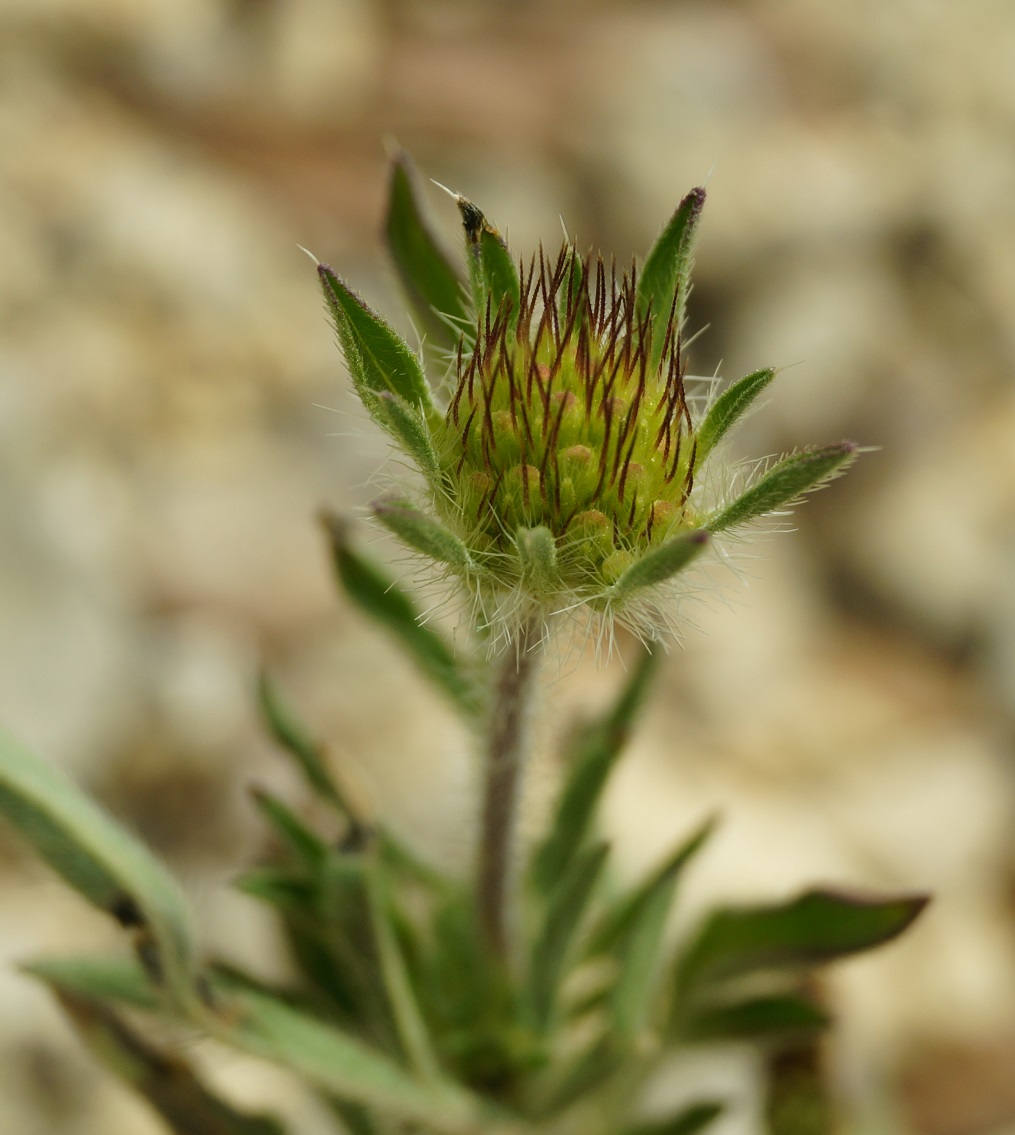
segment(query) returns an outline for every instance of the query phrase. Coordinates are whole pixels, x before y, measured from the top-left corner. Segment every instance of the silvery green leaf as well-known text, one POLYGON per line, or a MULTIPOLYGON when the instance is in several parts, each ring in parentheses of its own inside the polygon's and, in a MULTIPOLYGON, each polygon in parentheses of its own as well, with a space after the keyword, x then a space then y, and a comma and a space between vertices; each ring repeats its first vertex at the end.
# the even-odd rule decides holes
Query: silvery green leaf
POLYGON ((56 991, 98 1002, 117 1004, 143 1011, 155 1012, 164 1007, 158 990, 153 986, 150 976, 136 958, 109 956, 72 956, 40 959, 21 966, 24 972, 46 983, 56 991))
POLYGON ((777 372, 772 368, 764 368, 740 379, 731 385, 716 398, 696 432, 695 467, 700 466, 730 430, 748 410, 754 401, 771 382, 777 372))
POLYGON ((411 502, 398 499, 385 499, 375 503, 371 509, 380 522, 407 545, 436 561, 447 565, 463 575, 475 570, 476 566, 465 544, 452 532, 430 515, 416 508, 411 502))
POLYGON ((441 491, 442 478, 430 430, 422 414, 396 394, 387 391, 367 392, 362 396, 363 403, 379 426, 386 431, 414 462, 433 490, 441 491))
POLYGON ((738 498, 709 518, 705 526, 709 532, 715 533, 746 523, 793 504, 805 493, 817 488, 844 471, 855 458, 857 451, 856 443, 845 441, 834 445, 801 451, 784 459, 763 475, 738 498))
POLYGON ((432 405, 431 393, 418 358, 399 335, 326 265, 318 264, 318 271, 327 305, 335 325, 341 347, 354 384, 362 399, 367 392, 375 394, 390 393, 398 396, 410 406, 429 410, 432 405))
POLYGON ((155 970, 173 1002, 185 1006, 196 1001, 194 945, 186 909, 174 880, 143 845, 88 798, 61 772, 31 755, 11 738, 0 732, 0 810, 41 857, 90 902, 110 914, 134 934, 139 955, 155 970))
POLYGON ((703 529, 679 534, 657 547, 647 552, 630 565, 611 586, 608 593, 611 599, 623 601, 639 590, 659 584, 673 577, 690 565, 704 550, 709 540, 709 532, 703 529))

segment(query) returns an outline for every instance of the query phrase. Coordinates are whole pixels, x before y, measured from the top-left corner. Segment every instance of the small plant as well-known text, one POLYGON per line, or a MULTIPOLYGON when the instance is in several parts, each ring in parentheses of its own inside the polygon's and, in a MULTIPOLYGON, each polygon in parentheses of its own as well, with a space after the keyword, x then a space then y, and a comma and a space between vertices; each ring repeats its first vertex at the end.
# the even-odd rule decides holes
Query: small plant
POLYGON ((464 601, 471 642, 458 651, 420 617, 411 596, 358 550, 344 520, 325 518, 337 575, 345 595, 396 639, 477 736, 484 767, 475 873, 465 882, 419 861, 392 832, 357 815, 313 741, 265 677, 259 694, 267 726, 331 816, 319 830, 267 791, 253 797, 280 848, 276 860, 241 877, 240 888, 276 911, 300 976, 283 989, 201 954, 176 886, 142 846, 51 768, 0 737, 0 809, 65 880, 121 924, 134 948, 122 957, 45 959, 25 967, 53 989, 88 1045, 111 1070, 146 1096, 172 1130, 190 1135, 274 1135, 285 1130, 279 1118, 244 1113, 214 1095, 189 1064, 148 1038, 140 1023, 147 1016, 177 1023, 293 1071, 322 1095, 341 1129, 360 1135, 391 1132, 688 1135, 711 1123, 724 1101, 703 1097, 659 1118, 641 1114, 645 1086, 669 1057, 691 1045, 749 1041, 773 1054, 769 1120, 776 1131, 824 1131, 829 1121, 812 1043, 829 1022, 810 979, 815 967, 893 939, 919 914, 924 897, 866 898, 817 889, 778 903, 717 909, 672 949, 664 933, 680 878, 710 836, 712 821, 676 841, 673 852, 644 879, 619 889, 608 873, 609 846, 596 836, 596 808, 659 665, 653 642, 679 629, 678 605, 694 572, 728 532, 786 508, 849 466, 857 447, 847 442, 799 452, 749 475, 716 462, 726 435, 775 376, 770 368, 750 374, 719 393, 686 375, 683 329, 694 240, 705 196, 699 188, 685 196, 640 269, 624 272, 571 246, 516 264, 496 229, 473 203, 456 196, 464 225, 468 274, 463 282, 430 233, 407 158, 394 162, 386 233, 395 262, 427 336, 416 353, 327 266, 317 267, 345 361, 362 404, 419 473, 415 482, 376 502, 372 514, 464 601), (613 706, 571 733, 562 756, 565 777, 547 828, 529 850, 518 845, 516 815, 541 656, 552 635, 572 633, 577 619, 610 644, 617 621, 631 628, 644 646, 613 706))

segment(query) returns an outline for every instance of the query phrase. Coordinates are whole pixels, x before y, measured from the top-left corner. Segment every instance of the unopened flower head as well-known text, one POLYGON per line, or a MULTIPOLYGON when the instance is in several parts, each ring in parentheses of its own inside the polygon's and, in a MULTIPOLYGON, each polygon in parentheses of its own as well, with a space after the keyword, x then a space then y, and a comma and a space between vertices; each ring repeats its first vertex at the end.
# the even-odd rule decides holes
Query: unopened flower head
POLYGON ((705 194, 696 188, 682 200, 640 269, 624 272, 566 243, 555 258, 540 253, 517 266, 500 235, 473 203, 456 196, 464 223, 469 284, 466 288, 429 233, 408 166, 400 159, 394 169, 387 233, 397 267, 452 380, 445 400, 437 398, 418 356, 326 266, 320 268, 325 294, 356 389, 368 411, 419 468, 428 487, 424 499, 392 497, 375 504, 375 515, 405 543, 460 578, 479 604, 486 622, 537 618, 583 609, 624 620, 647 639, 672 629, 682 573, 717 534, 782 509, 847 466, 857 447, 847 442, 791 454, 744 485, 735 475, 703 492, 706 462, 775 374, 767 367, 733 383, 699 411, 687 391, 682 334, 694 240, 705 194))

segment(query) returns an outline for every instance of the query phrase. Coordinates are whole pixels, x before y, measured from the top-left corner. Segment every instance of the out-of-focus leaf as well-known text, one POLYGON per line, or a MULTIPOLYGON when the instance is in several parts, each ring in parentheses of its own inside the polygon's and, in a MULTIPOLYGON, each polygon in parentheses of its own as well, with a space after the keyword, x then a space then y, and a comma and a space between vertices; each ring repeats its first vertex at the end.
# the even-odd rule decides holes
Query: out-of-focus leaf
POLYGON ((497 1123, 482 1102, 454 1083, 444 1080, 423 1083, 409 1075, 398 1064, 352 1037, 273 998, 250 991, 236 991, 218 1014, 206 1014, 205 1026, 219 1041, 293 1071, 310 1083, 345 1100, 373 1107, 386 1116, 425 1126, 448 1135, 466 1135, 477 1130, 496 1130, 497 1123))
POLYGON ((496 317, 506 303, 509 307, 507 317, 509 330, 517 323, 520 299, 520 286, 517 268, 502 236, 476 205, 459 195, 455 195, 463 223, 476 318, 481 324, 489 308, 491 320, 496 317))
POLYGON ((786 903, 724 908, 712 913, 689 944, 678 964, 678 986, 684 990, 720 980, 772 969, 791 969, 814 966, 873 948, 896 937, 912 923, 929 901, 923 894, 889 898, 862 898, 825 890, 812 890, 786 903))
POLYGON ((705 189, 695 188, 684 197, 648 255, 637 284, 637 310, 639 317, 651 312, 653 319, 652 351, 650 361, 650 372, 659 367, 671 312, 674 317, 672 322, 674 331, 678 330, 683 322, 689 290, 695 237, 705 199, 705 189))
POLYGON ((318 264, 318 271, 327 305, 335 325, 341 347, 355 387, 362 399, 365 394, 392 393, 411 406, 427 411, 432 405, 431 392, 418 359, 401 337, 326 265, 318 264))
POLYGON ((393 159, 385 230, 389 248, 404 288, 422 322, 429 340, 442 349, 453 350, 468 319, 462 282, 429 227, 418 188, 415 170, 406 153, 399 153, 393 159))
POLYGON ((671 1117, 647 1122, 626 1129, 621 1135, 695 1135, 715 1120, 724 1111, 724 1105, 717 1101, 703 1101, 683 1109, 671 1117))
POLYGON ((376 861, 367 869, 367 887, 371 920, 382 978, 399 1039, 405 1054, 416 1074, 425 1081, 435 1081, 439 1075, 439 1068, 428 1031, 413 990, 391 918, 390 904, 380 864, 376 861))
POLYGON ((535 852, 531 870, 531 879, 536 889, 546 895, 562 876, 586 838, 596 808, 607 779, 627 739, 634 717, 642 704, 658 665, 657 656, 649 651, 643 651, 615 703, 603 717, 584 728, 566 755, 569 768, 546 838, 535 852))
POLYGON ((856 443, 845 441, 825 448, 805 450, 784 459, 767 472, 738 498, 709 518, 705 526, 710 532, 714 533, 746 523, 793 504, 804 494, 819 487, 843 472, 856 457, 857 449, 856 443))
POLYGON ((824 1030, 831 1022, 828 1014, 803 994, 787 993, 762 997, 756 997, 735 1002, 692 1009, 682 1022, 679 1034, 681 1039, 690 1042, 784 1039, 824 1030))
POLYGON ((420 622, 417 610, 403 590, 374 564, 354 550, 349 540, 346 523, 334 515, 326 514, 323 519, 330 542, 337 575, 345 592, 358 608, 392 633, 420 669, 457 708, 470 717, 479 713, 482 699, 477 683, 461 668, 448 644, 437 632, 420 622))
POLYGON ((619 1035, 634 1035, 644 1027, 649 1013, 656 1000, 660 959, 666 924, 679 878, 684 868, 704 844, 714 828, 714 821, 710 820, 683 844, 639 887, 606 918, 597 935, 598 943, 610 943, 620 962, 619 974, 609 997, 610 1014, 615 1029, 619 1035))
POLYGON ((93 1001, 64 991, 58 994, 64 1008, 86 1045, 106 1068, 144 1097, 170 1128, 179 1135, 283 1135, 283 1126, 272 1117, 242 1113, 211 1093, 185 1061, 157 1050, 109 1010, 93 1001))
POLYGON ((119 1003, 138 1010, 155 1011, 163 1007, 158 991, 152 985, 149 975, 135 958, 74 956, 40 959, 22 966, 24 972, 48 984, 57 992, 97 1002, 119 1003))
POLYGON ((528 1005, 535 1029, 544 1030, 550 1023, 557 998, 560 982, 590 900, 608 853, 608 845, 601 843, 576 856, 549 896, 541 930, 534 944, 528 972, 528 1005))
POLYGON ((353 815, 346 801, 328 771, 319 749, 282 699, 266 673, 262 671, 258 683, 258 695, 262 714, 274 739, 294 757, 308 784, 318 795, 329 802, 342 814, 351 820, 353 815))
POLYGON ((697 530, 676 536, 641 556, 623 572, 610 589, 610 597, 619 601, 626 600, 636 591, 665 582, 686 568, 703 552, 709 541, 709 531, 697 530))
POLYGON ((775 376, 774 368, 765 368, 739 379, 719 395, 711 406, 696 433, 695 460, 696 467, 701 465, 734 425, 740 420, 756 399, 768 386, 775 376))
POLYGON ((299 818, 276 797, 265 789, 258 787, 250 792, 259 810, 281 841, 295 856, 298 860, 311 869, 320 865, 327 851, 324 841, 307 827, 299 818))
POLYGON ((134 934, 137 950, 158 973, 168 995, 179 1005, 188 1005, 196 1000, 194 946, 187 914, 175 882, 142 844, 123 829, 55 768, 36 759, 10 738, 0 732, 0 812, 7 817, 38 854, 90 902, 110 914, 134 934))

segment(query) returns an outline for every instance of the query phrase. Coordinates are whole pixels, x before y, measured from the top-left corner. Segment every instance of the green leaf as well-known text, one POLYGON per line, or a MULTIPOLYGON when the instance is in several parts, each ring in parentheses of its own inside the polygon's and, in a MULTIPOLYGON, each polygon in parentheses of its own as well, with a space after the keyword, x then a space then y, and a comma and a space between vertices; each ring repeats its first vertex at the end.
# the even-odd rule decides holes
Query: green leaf
POLYGON ((660 960, 666 924, 679 878, 687 865, 708 839, 715 826, 715 821, 710 819, 672 854, 649 878, 610 913, 595 933, 589 953, 604 952, 604 946, 618 955, 620 970, 608 1000, 614 1028, 619 1035, 632 1036, 641 1030, 656 999, 660 960))
POLYGON ((187 1063, 178 1056, 162 1053, 125 1024, 116 1014, 90 1000, 64 992, 59 995, 63 1007, 87 1046, 106 1068, 144 1097, 172 1131, 182 1135, 283 1135, 284 1129, 278 1121, 268 1116, 248 1114, 237 1110, 210 1092, 187 1063))
POLYGON ((828 1014, 804 995, 791 993, 747 999, 728 1004, 713 1005, 691 1010, 681 1024, 679 1031, 680 1039, 688 1042, 747 1041, 779 1040, 822 1031, 831 1023, 828 1014))
POLYGON ((272 867, 249 869, 234 881, 233 886, 241 892, 277 908, 284 913, 309 913, 313 911, 317 896, 316 886, 309 880, 295 877, 287 871, 272 867))
POLYGON ((92 904, 112 915, 133 933, 138 952, 157 972, 176 1004, 187 1005, 196 1000, 194 947, 187 914, 175 882, 142 844, 117 824, 58 770, 34 758, 9 737, 0 732, 0 808, 35 851, 92 904))
POLYGON ((540 893, 547 894, 561 877, 584 842, 608 776, 626 742, 635 716, 643 703, 658 666, 658 654, 646 650, 641 653, 615 703, 603 717, 584 728, 566 755, 569 773, 559 796, 547 836, 534 854, 531 871, 531 882, 540 893))
POLYGON ((262 671, 258 681, 258 698, 263 717, 274 739, 295 758, 309 786, 321 797, 329 802, 344 816, 350 820, 354 819, 352 811, 330 775, 320 751, 273 686, 266 672, 262 671))
POLYGON ((516 325, 520 304, 520 287, 518 271, 505 242, 497 229, 491 225, 479 207, 456 193, 455 198, 461 213, 466 240, 466 248, 477 323, 481 324, 485 318, 488 304, 492 321, 506 304, 508 308, 507 316, 509 332, 516 325))
POLYGON ((40 959, 22 966, 23 971, 33 977, 46 983, 58 992, 97 1002, 118 1003, 137 1010, 153 1012, 163 1007, 160 997, 144 967, 134 957, 77 956, 40 959))
POLYGON ((372 507, 372 511, 379 521, 407 545, 438 562, 446 564, 462 575, 476 570, 476 565, 464 543, 452 532, 432 517, 416 508, 411 502, 398 499, 386 499, 376 502, 372 507))
POLYGON ((825 890, 812 890, 786 903, 724 908, 712 913, 689 945, 678 965, 678 986, 682 990, 761 971, 815 966, 873 948, 896 937, 911 924, 930 900, 922 895, 886 899, 856 897, 825 890))
POLYGON ((625 1129, 621 1135, 695 1135, 715 1120, 724 1111, 724 1105, 717 1101, 703 1101, 682 1110, 671 1117, 644 1123, 625 1129))
POLYGON ((439 1075, 439 1066, 424 1019, 414 993, 392 920, 390 905, 379 863, 375 861, 367 871, 367 889, 371 919, 384 986, 403 1051, 416 1074, 424 1081, 435 1081, 439 1075))
POLYGON ((687 533, 682 533, 643 555, 627 568, 611 587, 609 593, 611 598, 620 601, 628 599, 635 591, 664 582, 689 566, 706 547, 709 540, 709 531, 697 530, 687 533))
POLYGON ((601 843, 576 857, 549 896, 540 932, 534 943, 528 971, 528 1004, 536 1030, 545 1030, 550 1023, 557 998, 559 985, 575 939, 608 853, 608 845, 601 843))
POLYGON ((776 373, 773 368, 766 368, 752 373, 735 382, 716 398, 696 432, 695 457, 695 468, 700 467, 709 455, 730 430, 744 415, 756 399, 771 383, 776 373))
POLYGON ((251 795, 258 809, 285 846, 293 852, 298 860, 310 868, 315 868, 322 863, 327 851, 324 841, 307 827, 302 821, 275 796, 263 788, 256 787, 251 790, 251 795))
POLYGON ((844 471, 857 455, 856 443, 845 441, 825 448, 806 450, 788 457, 769 470, 742 495, 710 518, 705 526, 710 532, 714 533, 749 522, 771 512, 791 506, 805 493, 819 487, 844 471))
POLYGON ((440 469, 429 428, 423 416, 396 394, 386 391, 376 393, 367 391, 362 396, 364 404, 374 419, 397 443, 414 462, 432 489, 438 493, 443 491, 443 474, 440 469))
POLYGON ((637 286, 636 307, 639 318, 650 312, 653 316, 650 373, 659 367, 669 324, 675 333, 683 323, 689 291, 695 236, 705 199, 704 188, 695 188, 684 197, 648 255, 637 286))
POLYGON ((476 682, 458 664, 451 649, 437 632, 420 622, 418 612, 411 601, 392 579, 353 549, 348 538, 347 524, 331 513, 322 517, 329 538, 337 575, 346 594, 358 608, 392 634, 424 674, 464 714, 472 718, 481 710, 482 698, 476 682))
POLYGON ((327 304, 337 331, 340 345, 357 392, 370 410, 367 394, 391 393, 403 399, 409 406, 429 410, 432 406, 431 393, 418 359, 401 337, 326 265, 318 264, 318 270, 327 304))
POLYGON ((290 1070, 312 1084, 343 1099, 375 1108, 384 1115, 411 1123, 419 1123, 448 1135, 467 1135, 471 1132, 495 1128, 494 1117, 481 1101, 462 1088, 446 1080, 422 1083, 411 1076, 393 1061, 354 1038, 271 997, 251 991, 235 991, 218 1014, 206 1014, 205 1027, 219 1041, 290 1070))
POLYGON ((461 330, 469 323, 462 282, 430 229, 425 216, 415 170, 407 154, 399 152, 392 163, 388 208, 385 228, 388 245, 402 284, 424 327, 429 340, 443 350, 453 350, 461 337, 461 330))

